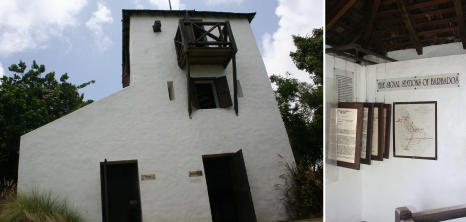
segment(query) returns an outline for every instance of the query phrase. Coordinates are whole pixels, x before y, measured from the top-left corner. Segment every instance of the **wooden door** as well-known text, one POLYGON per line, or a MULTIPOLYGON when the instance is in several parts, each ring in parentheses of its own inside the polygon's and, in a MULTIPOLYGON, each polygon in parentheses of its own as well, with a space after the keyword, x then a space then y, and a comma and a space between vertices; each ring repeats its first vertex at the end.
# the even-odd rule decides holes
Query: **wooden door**
POLYGON ((257 221, 251 194, 248 179, 243 157, 242 150, 237 151, 232 157, 231 162, 231 168, 233 181, 234 193, 238 212, 238 216, 239 222, 255 222, 257 221))

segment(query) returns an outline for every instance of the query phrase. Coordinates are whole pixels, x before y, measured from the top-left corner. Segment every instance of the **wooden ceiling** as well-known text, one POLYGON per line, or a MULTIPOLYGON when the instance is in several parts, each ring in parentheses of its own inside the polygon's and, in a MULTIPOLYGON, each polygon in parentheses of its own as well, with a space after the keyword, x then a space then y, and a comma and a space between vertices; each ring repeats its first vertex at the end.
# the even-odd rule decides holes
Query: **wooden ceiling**
MULTIPOLYGON (((326 44, 335 47, 346 48, 343 46, 352 45, 360 45, 361 48, 385 55, 390 51, 414 48, 420 56, 423 52, 423 47, 431 45, 445 44, 455 42, 462 42, 463 49, 466 49, 465 8, 466 10, 465 0, 326 0, 326 23, 325 27, 326 35, 326 44)), ((346 52, 358 57, 367 54, 360 51, 356 54, 356 49, 351 49, 346 52)))

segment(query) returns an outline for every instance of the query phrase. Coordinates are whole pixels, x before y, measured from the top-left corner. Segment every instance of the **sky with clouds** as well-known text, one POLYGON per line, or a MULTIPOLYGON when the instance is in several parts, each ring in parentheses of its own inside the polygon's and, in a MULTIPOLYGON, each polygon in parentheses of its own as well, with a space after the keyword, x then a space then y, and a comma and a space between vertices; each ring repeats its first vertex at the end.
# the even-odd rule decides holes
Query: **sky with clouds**
MULTIPOLYGON (((122 36, 121 29, 122 9, 162 9, 166 10, 170 8, 168 0, 128 0, 124 1, 64 0, 17 0, 13 1, 0 1, 0 75, 13 75, 7 68, 12 64, 18 64, 21 59, 29 68, 34 59, 39 64, 45 64, 46 72, 55 71, 57 79, 66 72, 70 77, 69 82, 79 84, 96 79, 96 83, 79 91, 85 94, 85 99, 98 100, 122 89, 121 78, 121 41, 122 36)), ((248 13, 257 12, 251 26, 269 75, 289 72, 302 81, 310 82, 309 75, 302 71, 297 70, 289 56, 289 52, 297 50, 293 44, 291 34, 305 36, 312 33, 312 29, 323 27, 323 0, 317 0, 171 0, 172 10, 184 10, 234 12, 248 13)))

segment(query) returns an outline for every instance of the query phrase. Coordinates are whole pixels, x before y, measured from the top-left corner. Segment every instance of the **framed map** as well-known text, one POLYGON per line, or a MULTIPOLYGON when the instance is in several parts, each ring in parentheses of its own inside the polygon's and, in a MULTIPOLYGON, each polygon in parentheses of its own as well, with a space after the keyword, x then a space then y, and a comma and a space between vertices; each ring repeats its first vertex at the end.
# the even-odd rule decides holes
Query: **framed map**
POLYGON ((428 101, 424 102, 393 102, 393 147, 394 157, 396 157, 437 160, 437 101, 428 101))

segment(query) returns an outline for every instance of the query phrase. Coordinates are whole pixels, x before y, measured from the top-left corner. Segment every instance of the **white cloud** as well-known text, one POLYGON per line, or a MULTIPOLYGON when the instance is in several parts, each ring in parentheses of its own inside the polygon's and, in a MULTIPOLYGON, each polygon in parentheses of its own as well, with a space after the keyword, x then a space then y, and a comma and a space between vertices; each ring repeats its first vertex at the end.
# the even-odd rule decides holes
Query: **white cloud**
POLYGON ((142 4, 140 0, 134 0, 133 2, 135 5, 136 9, 144 9, 145 8, 143 4, 142 4))
POLYGON ((104 51, 108 49, 112 44, 113 43, 111 39, 107 36, 105 35, 103 30, 102 27, 105 23, 112 23, 113 19, 111 15, 111 11, 105 6, 101 3, 99 2, 97 3, 98 7, 97 11, 93 12, 93 13, 90 19, 85 23, 87 28, 89 28, 93 33, 95 41, 100 51, 104 51))
POLYGON ((314 28, 321 28, 323 25, 323 0, 279 0, 279 5, 276 9, 276 14, 280 17, 279 24, 279 28, 275 33, 271 34, 267 33, 262 36, 262 55, 269 75, 276 74, 283 75, 288 71, 301 81, 313 82, 309 78, 309 74, 304 71, 298 70, 292 61, 289 55, 290 51, 296 51, 296 48, 293 43, 292 35, 306 36, 307 34, 311 35, 314 28))
POLYGON ((77 14, 86 4, 86 0, 43 0, 39 1, 21 0, 13 1, 0 1, 0 55, 7 56, 14 53, 32 49, 40 49, 47 48, 47 40, 51 37, 59 37, 64 29, 68 27, 73 27, 78 24, 75 18, 77 14))
MULTIPOLYGON (((152 5, 156 6, 157 9, 165 10, 169 10, 170 8, 169 1, 167 0, 149 0, 151 4, 152 5)), ((182 10, 186 9, 186 5, 181 3, 180 4, 180 0, 170 0, 172 9, 175 10, 182 10)))
POLYGON ((244 1, 242 0, 206 0, 206 4, 212 4, 216 5, 214 4, 230 3, 236 2, 238 5, 242 3, 244 1))
MULTIPOLYGON (((2 78, 4 75, 4 70, 0 61, 0 78, 2 78)), ((1 84, 1 80, 0 81, 0 86, 1 84)))

